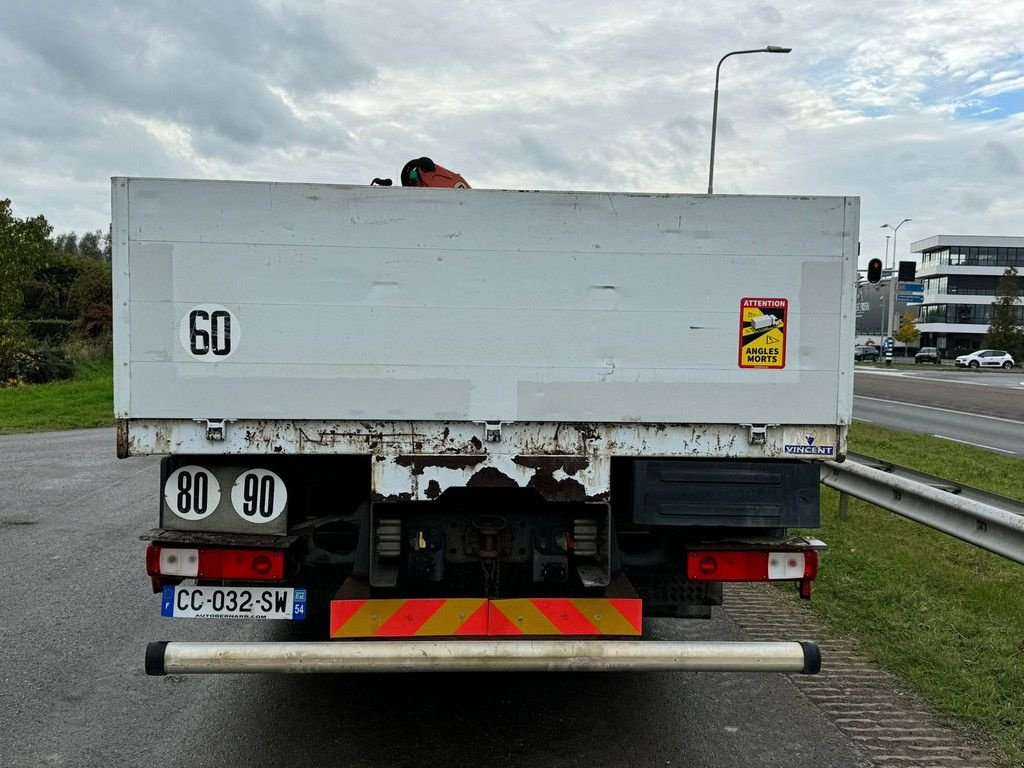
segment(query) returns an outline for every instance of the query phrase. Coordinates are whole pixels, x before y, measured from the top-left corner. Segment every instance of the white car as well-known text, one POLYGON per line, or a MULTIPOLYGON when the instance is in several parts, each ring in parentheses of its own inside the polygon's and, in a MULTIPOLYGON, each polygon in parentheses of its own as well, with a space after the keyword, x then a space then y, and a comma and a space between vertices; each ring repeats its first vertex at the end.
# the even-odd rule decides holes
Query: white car
POLYGON ((980 350, 970 354, 958 356, 955 360, 955 366, 960 367, 976 368, 983 367, 1000 367, 1006 369, 1012 368, 1015 364, 1013 357, 1008 352, 1001 350, 980 350))

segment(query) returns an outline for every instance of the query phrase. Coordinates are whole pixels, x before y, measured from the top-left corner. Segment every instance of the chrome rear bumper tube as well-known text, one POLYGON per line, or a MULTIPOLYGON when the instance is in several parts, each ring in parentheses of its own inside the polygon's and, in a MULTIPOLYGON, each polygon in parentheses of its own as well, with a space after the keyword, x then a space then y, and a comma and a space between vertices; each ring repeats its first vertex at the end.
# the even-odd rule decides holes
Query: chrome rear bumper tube
POLYGON ((268 642, 260 643, 150 642, 146 652, 146 672, 150 675, 197 673, 334 673, 496 671, 659 671, 678 670, 746 672, 777 672, 815 674, 820 670, 821 658, 819 648, 812 642, 699 642, 592 640, 532 640, 484 641, 436 640, 398 641, 268 642))

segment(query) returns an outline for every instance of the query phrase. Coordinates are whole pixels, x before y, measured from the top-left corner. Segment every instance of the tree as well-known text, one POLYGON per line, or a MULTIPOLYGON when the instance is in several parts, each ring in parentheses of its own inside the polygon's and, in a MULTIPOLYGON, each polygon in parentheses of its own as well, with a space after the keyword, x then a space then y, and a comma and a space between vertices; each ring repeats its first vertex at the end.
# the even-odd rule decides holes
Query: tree
POLYGON ((111 253, 111 236, 109 230, 105 234, 101 229, 82 234, 80 238, 74 231, 58 234, 52 238, 54 252, 68 256, 79 256, 99 261, 109 262, 111 253))
POLYGON ((78 239, 77 234, 73 231, 55 235, 52 239, 53 246, 55 251, 60 254, 77 255, 79 252, 78 239))
POLYGON ((111 273, 110 267, 106 264, 80 258, 81 267, 67 293, 67 305, 72 317, 83 318, 91 307, 98 306, 110 308, 112 304, 111 273))
POLYGON ((1016 268, 1011 266, 1006 269, 999 281, 996 293, 997 301, 993 303, 993 311, 992 322, 984 340, 984 347, 1009 351, 1019 365, 1024 357, 1024 328, 1020 307, 1020 288, 1016 268))
POLYGON ((38 268, 44 265, 53 250, 49 238, 52 228, 41 214, 33 218, 19 219, 13 216, 10 199, 2 199, 0 203, 0 318, 12 317, 20 311, 22 304, 22 285, 33 278, 38 268))
MULTIPOLYGON (((901 318, 899 327, 894 336, 895 340, 902 342, 905 345, 913 344, 920 336, 916 323, 910 311, 905 311, 901 318)), ((904 347, 904 357, 906 354, 906 347, 904 347)))

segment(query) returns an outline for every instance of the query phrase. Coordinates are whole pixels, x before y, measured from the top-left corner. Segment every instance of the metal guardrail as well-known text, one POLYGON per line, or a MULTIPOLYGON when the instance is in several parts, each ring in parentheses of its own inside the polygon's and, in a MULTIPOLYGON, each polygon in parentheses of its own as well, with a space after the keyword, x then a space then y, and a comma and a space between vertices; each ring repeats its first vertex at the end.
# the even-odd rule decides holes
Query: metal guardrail
POLYGON ((912 470, 881 460, 856 454, 848 454, 846 462, 826 462, 821 465, 821 483, 840 492, 840 519, 846 518, 849 495, 938 530, 1024 565, 1024 503, 934 476, 912 470))

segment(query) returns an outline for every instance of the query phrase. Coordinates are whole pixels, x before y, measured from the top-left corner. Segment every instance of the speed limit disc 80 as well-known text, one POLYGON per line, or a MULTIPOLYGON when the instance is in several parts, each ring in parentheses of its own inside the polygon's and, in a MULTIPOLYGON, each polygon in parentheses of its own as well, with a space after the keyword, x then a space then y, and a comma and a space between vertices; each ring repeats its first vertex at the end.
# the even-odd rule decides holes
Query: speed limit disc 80
POLYGON ((218 480, 211 472, 200 466, 188 465, 177 469, 169 475, 164 486, 164 499, 169 509, 182 519, 192 521, 202 520, 210 515, 220 504, 220 486, 218 480))

